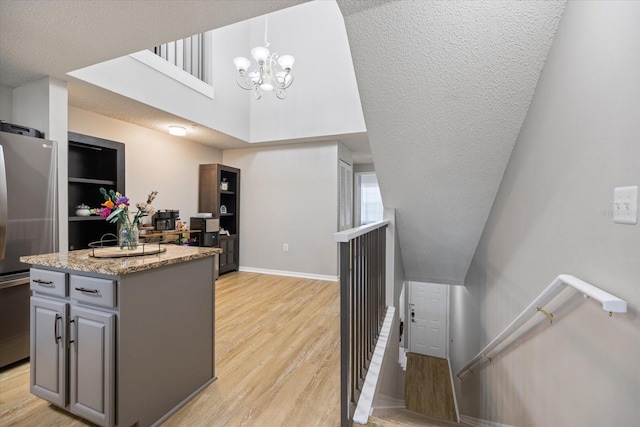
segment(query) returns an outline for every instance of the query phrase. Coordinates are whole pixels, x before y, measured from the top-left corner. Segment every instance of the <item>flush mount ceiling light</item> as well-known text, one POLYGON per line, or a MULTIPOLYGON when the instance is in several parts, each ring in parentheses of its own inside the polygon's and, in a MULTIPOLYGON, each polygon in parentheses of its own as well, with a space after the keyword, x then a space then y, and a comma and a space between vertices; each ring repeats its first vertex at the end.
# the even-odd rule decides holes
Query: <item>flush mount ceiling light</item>
POLYGON ((169 126, 169 133, 176 136, 185 136, 186 134, 186 130, 184 127, 178 126, 169 126))
POLYGON ((253 90, 255 95, 256 99, 260 99, 262 95, 263 91, 273 91, 278 99, 286 99, 286 90, 293 82, 293 76, 291 73, 291 69, 295 60, 293 56, 289 55, 285 55, 279 56, 278 53, 270 53, 267 38, 267 19, 265 16, 265 47, 256 47, 251 50, 251 54, 258 65, 257 69, 247 72, 251 64, 250 60, 244 57, 236 57, 233 61, 239 73, 236 79, 237 84, 243 89, 248 90, 253 90))

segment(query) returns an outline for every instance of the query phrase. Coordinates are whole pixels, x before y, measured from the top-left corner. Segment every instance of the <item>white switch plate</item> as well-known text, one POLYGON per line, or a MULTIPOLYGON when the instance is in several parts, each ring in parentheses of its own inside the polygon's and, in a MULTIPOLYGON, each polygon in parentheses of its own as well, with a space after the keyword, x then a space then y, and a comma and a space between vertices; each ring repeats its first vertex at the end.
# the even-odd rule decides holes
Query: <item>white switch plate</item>
POLYGON ((289 248, 288 244, 284 243, 286 244, 283 244, 283 250, 284 252, 288 252, 289 248))
POLYGON ((618 187, 614 189, 613 219, 615 223, 626 224, 637 224, 638 218, 638 186, 628 186, 626 187, 618 187))

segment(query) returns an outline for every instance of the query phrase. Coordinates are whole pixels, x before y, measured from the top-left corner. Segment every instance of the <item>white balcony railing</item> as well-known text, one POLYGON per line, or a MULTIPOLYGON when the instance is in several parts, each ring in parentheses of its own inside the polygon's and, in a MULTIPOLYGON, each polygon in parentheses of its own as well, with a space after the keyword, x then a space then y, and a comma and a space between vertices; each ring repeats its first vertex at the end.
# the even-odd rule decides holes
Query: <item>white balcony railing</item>
POLYGON ((211 61, 211 44, 209 35, 206 33, 201 33, 183 39, 163 44, 155 47, 149 50, 168 62, 206 83, 211 85, 211 78, 209 70, 211 61))

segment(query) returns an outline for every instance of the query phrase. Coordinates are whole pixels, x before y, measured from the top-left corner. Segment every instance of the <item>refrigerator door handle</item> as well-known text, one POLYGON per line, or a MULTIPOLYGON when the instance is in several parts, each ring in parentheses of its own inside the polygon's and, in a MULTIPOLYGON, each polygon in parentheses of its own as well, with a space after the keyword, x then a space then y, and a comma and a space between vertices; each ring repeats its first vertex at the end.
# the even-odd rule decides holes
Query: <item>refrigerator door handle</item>
POLYGON ((4 260, 6 252, 6 239, 8 215, 7 208, 8 201, 7 194, 7 176, 6 165, 4 155, 3 148, 0 144, 0 260, 4 260))

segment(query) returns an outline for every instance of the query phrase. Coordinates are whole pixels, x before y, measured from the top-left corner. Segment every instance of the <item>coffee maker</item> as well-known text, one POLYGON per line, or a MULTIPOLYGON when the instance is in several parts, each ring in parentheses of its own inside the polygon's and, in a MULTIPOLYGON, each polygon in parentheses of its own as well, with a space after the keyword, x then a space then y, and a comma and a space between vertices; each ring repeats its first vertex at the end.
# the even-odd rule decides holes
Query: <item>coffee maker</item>
POLYGON ((190 219, 189 226, 191 230, 202 230, 198 233, 192 233, 191 237, 195 239, 197 245, 205 247, 217 247, 218 245, 219 219, 196 217, 191 217, 190 219))
POLYGON ((153 217, 153 223, 154 229, 160 231, 175 230, 176 221, 179 217, 179 210, 169 210, 164 209, 156 211, 153 217))

